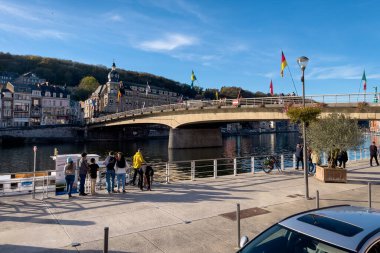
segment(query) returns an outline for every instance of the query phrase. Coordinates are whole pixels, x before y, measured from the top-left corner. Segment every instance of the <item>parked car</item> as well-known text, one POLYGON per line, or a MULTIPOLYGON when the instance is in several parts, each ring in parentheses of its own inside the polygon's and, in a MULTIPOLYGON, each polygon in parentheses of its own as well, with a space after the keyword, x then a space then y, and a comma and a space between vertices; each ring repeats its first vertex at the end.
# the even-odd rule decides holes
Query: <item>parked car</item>
POLYGON ((312 252, 325 253, 359 252, 362 253, 380 253, 380 210, 370 208, 351 206, 333 206, 300 213, 289 217, 275 224, 260 234, 251 241, 245 236, 241 240, 239 253, 269 253, 273 252, 296 253, 312 252))

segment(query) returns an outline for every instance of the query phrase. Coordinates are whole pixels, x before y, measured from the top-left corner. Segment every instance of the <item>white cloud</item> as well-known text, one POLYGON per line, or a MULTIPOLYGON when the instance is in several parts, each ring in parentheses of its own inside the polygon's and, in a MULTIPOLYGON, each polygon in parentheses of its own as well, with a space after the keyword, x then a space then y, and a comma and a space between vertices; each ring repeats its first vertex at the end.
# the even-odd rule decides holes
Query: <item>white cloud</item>
POLYGON ((120 15, 116 14, 115 14, 111 16, 110 15, 110 20, 117 22, 119 22, 123 21, 123 19, 120 15))
POLYGON ((54 38, 52 39, 66 40, 69 35, 70 34, 51 29, 35 29, 17 26, 13 25, 5 24, 0 24, 0 30, 7 31, 5 32, 13 33, 30 37, 31 38, 38 39, 42 38, 45 39, 49 39, 54 38))
POLYGON ((306 78, 315 79, 325 80, 326 79, 360 79, 362 75, 363 71, 363 67, 359 66, 344 65, 342 66, 320 67, 313 67, 307 75, 306 73, 306 78))
POLYGON ((160 51, 158 52, 167 51, 171 51, 181 47, 194 45, 198 42, 197 38, 180 34, 169 34, 164 37, 165 38, 149 41, 145 41, 139 44, 138 47, 143 50, 148 51, 160 51))

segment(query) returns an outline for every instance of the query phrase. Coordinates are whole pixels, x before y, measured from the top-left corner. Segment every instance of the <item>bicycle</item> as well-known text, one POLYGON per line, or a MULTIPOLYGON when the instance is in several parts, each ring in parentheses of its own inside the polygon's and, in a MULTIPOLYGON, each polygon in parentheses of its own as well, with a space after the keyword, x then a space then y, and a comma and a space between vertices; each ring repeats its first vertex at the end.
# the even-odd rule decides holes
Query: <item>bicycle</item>
POLYGON ((269 156, 265 158, 262 165, 262 169, 265 173, 269 173, 276 167, 280 173, 281 172, 282 172, 280 161, 274 156, 269 156))

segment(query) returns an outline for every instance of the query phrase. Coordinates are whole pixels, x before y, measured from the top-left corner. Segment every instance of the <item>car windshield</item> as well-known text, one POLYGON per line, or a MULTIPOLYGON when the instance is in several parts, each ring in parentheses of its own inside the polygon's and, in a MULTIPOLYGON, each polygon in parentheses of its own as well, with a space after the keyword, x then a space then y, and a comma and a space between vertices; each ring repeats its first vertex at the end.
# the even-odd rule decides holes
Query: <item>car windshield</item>
POLYGON ((314 238, 286 228, 278 224, 273 226, 253 240, 238 252, 245 253, 269 253, 273 252, 296 253, 334 253, 353 252, 347 250, 341 249, 337 247, 320 241, 314 238))

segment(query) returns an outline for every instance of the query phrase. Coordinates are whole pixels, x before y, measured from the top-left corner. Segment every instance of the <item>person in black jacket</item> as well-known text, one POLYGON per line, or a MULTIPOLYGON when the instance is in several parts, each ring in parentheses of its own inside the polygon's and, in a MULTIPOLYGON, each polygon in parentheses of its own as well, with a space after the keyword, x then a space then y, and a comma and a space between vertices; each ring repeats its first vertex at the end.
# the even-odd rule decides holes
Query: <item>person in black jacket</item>
POLYGON ((302 145, 298 144, 297 143, 295 155, 296 157, 296 168, 294 169, 298 170, 299 168, 299 163, 301 160, 302 168, 303 169, 304 169, 303 158, 303 149, 302 145))
POLYGON ((343 164, 343 168, 346 168, 346 163, 348 160, 348 156, 347 151, 343 150, 341 150, 338 156, 339 167, 342 167, 343 164))
POLYGON ((373 166, 372 163, 373 158, 375 158, 375 160, 378 167, 379 165, 379 163, 377 157, 377 145, 376 147, 374 140, 371 146, 370 144, 370 166, 373 166))

